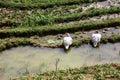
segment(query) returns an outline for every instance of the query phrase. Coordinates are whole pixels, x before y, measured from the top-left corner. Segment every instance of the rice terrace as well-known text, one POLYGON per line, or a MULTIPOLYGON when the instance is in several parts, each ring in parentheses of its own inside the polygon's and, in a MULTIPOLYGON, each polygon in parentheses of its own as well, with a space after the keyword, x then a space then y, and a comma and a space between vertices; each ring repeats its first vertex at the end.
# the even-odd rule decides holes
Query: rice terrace
POLYGON ((0 0, 0 80, 120 80, 120 0, 0 0))

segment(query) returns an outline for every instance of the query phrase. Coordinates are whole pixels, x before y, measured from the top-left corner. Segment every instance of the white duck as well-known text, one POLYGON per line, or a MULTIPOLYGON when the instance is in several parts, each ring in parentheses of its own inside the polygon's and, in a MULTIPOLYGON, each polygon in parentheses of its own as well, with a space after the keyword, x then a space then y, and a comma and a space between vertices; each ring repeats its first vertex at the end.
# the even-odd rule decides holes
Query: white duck
POLYGON ((66 33, 66 35, 63 39, 63 44, 65 48, 65 49, 69 49, 69 47, 72 43, 72 39, 69 33, 66 33))
POLYGON ((92 34, 91 39, 94 47, 97 47, 99 42, 101 41, 101 35, 97 30, 96 32, 92 34))

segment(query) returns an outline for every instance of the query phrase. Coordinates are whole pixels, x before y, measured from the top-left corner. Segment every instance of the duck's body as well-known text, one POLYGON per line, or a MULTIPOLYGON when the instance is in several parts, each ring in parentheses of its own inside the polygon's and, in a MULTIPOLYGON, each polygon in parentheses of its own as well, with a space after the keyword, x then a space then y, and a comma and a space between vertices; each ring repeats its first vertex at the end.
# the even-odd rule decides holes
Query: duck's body
POLYGON ((93 39, 91 39, 93 43, 93 46, 96 47, 98 46, 98 44, 101 40, 101 34, 99 33, 93 33, 91 37, 93 39))
POLYGON ((68 33, 67 36, 66 35, 63 39, 63 44, 65 48, 65 49, 69 49, 69 47, 72 43, 72 39, 68 33))

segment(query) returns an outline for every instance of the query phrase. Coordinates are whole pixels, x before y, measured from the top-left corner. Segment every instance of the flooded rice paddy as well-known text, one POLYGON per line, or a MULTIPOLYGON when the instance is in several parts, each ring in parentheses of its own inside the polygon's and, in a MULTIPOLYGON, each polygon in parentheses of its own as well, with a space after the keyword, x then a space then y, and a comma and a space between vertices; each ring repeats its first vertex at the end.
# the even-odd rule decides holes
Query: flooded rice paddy
POLYGON ((119 63, 120 61, 120 43, 111 44, 109 43, 107 44, 101 44, 99 48, 92 48, 91 45, 83 45, 77 48, 73 47, 72 46, 71 50, 66 53, 64 51, 62 48, 48 48, 30 47, 31 46, 13 48, 5 51, 0 54, 0 78, 1 80, 5 80, 9 78, 12 78, 24 75, 27 72, 34 73, 38 72, 43 71, 55 70, 55 64, 57 59, 59 59, 58 66, 59 69, 72 68, 77 68, 85 66, 89 66, 97 64, 110 63, 114 62, 115 63, 119 63))

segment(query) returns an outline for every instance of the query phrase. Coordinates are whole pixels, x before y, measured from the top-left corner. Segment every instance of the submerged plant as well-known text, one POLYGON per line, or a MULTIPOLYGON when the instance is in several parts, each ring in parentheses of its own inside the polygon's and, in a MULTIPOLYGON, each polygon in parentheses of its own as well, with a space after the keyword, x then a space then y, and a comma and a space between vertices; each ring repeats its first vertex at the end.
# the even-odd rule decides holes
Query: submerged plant
POLYGON ((58 65, 60 61, 60 59, 58 57, 55 61, 55 68, 56 72, 58 69, 58 65))
POLYGON ((41 64, 40 62, 39 69, 39 73, 42 73, 42 71, 47 65, 47 63, 46 62, 42 62, 41 64))
POLYGON ((25 75, 29 75, 30 74, 29 69, 28 70, 29 64, 27 63, 25 63, 25 72, 21 74, 25 75))

